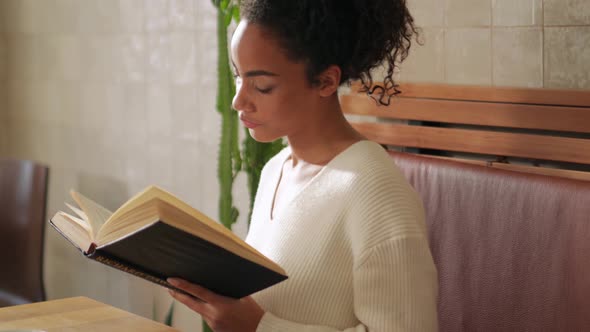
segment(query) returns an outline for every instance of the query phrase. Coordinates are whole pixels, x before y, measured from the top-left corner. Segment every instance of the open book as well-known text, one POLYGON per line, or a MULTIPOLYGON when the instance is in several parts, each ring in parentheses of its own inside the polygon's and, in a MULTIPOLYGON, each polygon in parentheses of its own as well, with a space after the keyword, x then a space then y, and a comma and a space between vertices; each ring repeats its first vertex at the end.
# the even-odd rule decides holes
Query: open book
POLYGON ((279 266, 243 241, 229 230, 217 223, 171 194, 155 186, 150 186, 129 200, 113 213, 90 199, 72 190, 71 195, 78 207, 65 203, 74 213, 57 212, 50 221, 53 227, 89 258, 172 289, 177 289, 166 282, 167 277, 179 277, 223 295, 235 298, 241 298, 287 279, 285 271, 279 266))

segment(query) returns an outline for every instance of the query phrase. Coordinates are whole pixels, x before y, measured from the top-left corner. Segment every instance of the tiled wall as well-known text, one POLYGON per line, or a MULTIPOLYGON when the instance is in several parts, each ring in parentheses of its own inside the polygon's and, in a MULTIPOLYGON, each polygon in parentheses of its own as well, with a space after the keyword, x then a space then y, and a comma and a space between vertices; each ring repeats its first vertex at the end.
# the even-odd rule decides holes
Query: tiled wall
POLYGON ((426 43, 422 46, 414 46, 408 60, 402 65, 401 79, 405 81, 478 85, 590 89, 590 1, 584 0, 408 0, 417 24, 423 28, 422 40, 426 43))
MULTIPOLYGON (((5 23, 6 33, 0 32, 0 91, 7 94, 0 96, 0 133, 7 129, 7 149, 0 152, 12 157, 38 160, 50 166, 49 215, 65 207, 69 188, 75 188, 113 209, 136 192, 153 183, 170 190, 213 217, 217 216, 218 187, 216 173, 216 164, 220 119, 215 109, 216 81, 216 12, 210 0, 0 0, 0 22, 5 23)), ((49 298, 85 295, 151 318, 154 304, 161 319, 171 298, 160 288, 85 259, 52 229, 48 228, 46 234, 45 278, 49 298)), ((198 331, 198 316, 177 305, 176 325, 185 330, 198 331)), ((242 180, 237 195, 245 198, 246 187, 242 180)), ((244 222, 237 232, 243 236, 246 228, 244 222)))

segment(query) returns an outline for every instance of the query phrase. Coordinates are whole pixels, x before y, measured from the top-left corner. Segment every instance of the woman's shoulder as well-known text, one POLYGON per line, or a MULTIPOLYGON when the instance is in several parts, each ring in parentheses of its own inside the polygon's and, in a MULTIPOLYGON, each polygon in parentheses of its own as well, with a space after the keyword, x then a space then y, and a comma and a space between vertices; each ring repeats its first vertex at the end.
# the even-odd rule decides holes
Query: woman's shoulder
POLYGON ((354 144, 337 157, 332 167, 353 175, 358 185, 366 182, 378 182, 386 179, 406 183, 405 178, 385 149, 377 143, 365 139, 354 144))
MULTIPOLYGON (((336 173, 333 177, 337 184, 341 184, 340 190, 344 191, 344 200, 351 202, 348 208, 356 216, 376 214, 386 216, 400 216, 407 211, 410 215, 397 220, 402 223, 404 219, 413 219, 416 214, 420 215, 422 211, 422 203, 418 194, 410 184, 401 170, 383 147, 375 142, 367 141, 362 141, 352 146, 331 165, 332 170, 336 173)), ((373 218, 372 222, 379 222, 378 218, 373 218)))
POLYGON ((355 242, 363 248, 371 247, 389 239, 424 234, 425 228, 423 206, 419 196, 406 179, 403 173, 396 165, 385 149, 375 142, 364 142, 351 152, 346 161, 350 171, 354 173, 354 180, 347 190, 350 196, 348 200, 348 226, 350 233, 354 234, 355 242))

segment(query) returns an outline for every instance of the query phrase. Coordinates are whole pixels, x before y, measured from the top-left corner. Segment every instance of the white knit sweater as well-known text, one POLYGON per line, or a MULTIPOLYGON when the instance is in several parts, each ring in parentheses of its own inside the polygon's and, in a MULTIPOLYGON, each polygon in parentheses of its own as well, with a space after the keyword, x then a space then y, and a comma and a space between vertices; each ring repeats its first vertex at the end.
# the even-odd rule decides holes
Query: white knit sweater
POLYGON ((437 330, 436 300, 437 296, 437 275, 429 249, 425 229, 423 209, 419 198, 381 146, 369 141, 360 141, 333 158, 281 211, 274 211, 274 219, 270 219, 272 201, 284 161, 290 156, 290 148, 285 149, 271 160, 264 168, 255 202, 250 230, 246 241, 283 267, 289 276, 287 280, 252 296, 267 311, 258 327, 257 332, 352 331, 390 332, 397 331, 416 331, 425 332, 437 330))

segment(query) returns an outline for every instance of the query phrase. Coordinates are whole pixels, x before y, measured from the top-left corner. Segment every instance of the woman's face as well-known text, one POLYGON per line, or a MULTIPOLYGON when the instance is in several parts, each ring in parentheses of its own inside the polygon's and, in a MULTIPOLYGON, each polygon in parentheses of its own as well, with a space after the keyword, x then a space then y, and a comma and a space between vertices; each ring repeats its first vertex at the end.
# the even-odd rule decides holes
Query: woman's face
POLYGON ((264 27, 254 24, 250 24, 246 21, 241 21, 234 34, 231 43, 231 55, 236 77, 236 94, 233 100, 233 106, 239 113, 240 120, 249 130, 252 137, 259 142, 269 142, 285 136, 294 136, 304 130, 312 115, 315 103, 319 97, 316 90, 309 84, 306 76, 304 64, 294 62, 288 59, 276 41, 263 31, 264 27))

